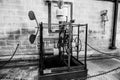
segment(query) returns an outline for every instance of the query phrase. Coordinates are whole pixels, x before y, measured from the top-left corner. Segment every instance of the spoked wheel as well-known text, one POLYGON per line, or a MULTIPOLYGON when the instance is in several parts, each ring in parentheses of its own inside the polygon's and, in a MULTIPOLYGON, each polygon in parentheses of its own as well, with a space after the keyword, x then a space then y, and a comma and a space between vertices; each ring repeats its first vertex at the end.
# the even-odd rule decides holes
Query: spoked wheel
POLYGON ((77 50, 78 45, 79 47, 78 51, 79 53, 82 49, 82 43, 80 39, 79 40, 79 44, 78 41, 78 37, 77 37, 74 39, 73 40, 74 45, 73 48, 76 52, 77 50))

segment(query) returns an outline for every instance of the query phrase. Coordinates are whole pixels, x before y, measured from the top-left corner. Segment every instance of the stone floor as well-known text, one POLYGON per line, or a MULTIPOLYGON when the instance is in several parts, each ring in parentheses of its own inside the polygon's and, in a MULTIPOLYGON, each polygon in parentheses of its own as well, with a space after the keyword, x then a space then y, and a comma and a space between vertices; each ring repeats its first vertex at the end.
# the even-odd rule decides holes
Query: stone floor
MULTIPOLYGON (((87 62, 88 68, 88 73, 90 76, 98 74, 103 73, 107 71, 111 70, 115 68, 120 67, 120 61, 119 61, 115 59, 107 59, 109 60, 105 59, 107 60, 101 60, 91 61, 87 62)), ((120 80, 120 76, 119 75, 120 73, 120 69, 119 69, 117 70, 116 70, 110 73, 95 77, 88 79, 89 80, 120 80)))
MULTIPOLYGON (((8 80, 7 79, 15 80, 16 79, 21 80, 19 79, 26 80, 37 80, 36 77, 38 74, 38 68, 36 67, 26 67, 22 68, 13 68, 4 70, 0 70, 0 76, 1 74, 0 78, 8 80)), ((98 74, 103 73, 107 71, 111 70, 115 68, 120 67, 120 60, 113 58, 111 59, 105 59, 97 60, 87 61, 87 65, 88 71, 89 76, 92 76, 98 74)), ((120 73, 120 69, 116 70, 110 73, 95 77, 91 78, 86 79, 88 80, 120 80, 120 75, 119 77, 120 73)), ((93 53, 92 56, 96 56, 94 51, 93 50, 94 55, 93 53)), ((105 56, 107 55, 102 55, 105 56)))
MULTIPOLYGON (((8 80, 6 79, 15 80, 37 80, 36 77, 38 74, 37 75, 38 71, 38 68, 36 67, 26 67, 22 68, 14 68, 3 70, 5 69, 1 70, 0 71, 0 79, 1 79, 8 80)), ((120 67, 120 60, 118 59, 113 58, 111 59, 105 59, 97 60, 87 61, 88 74, 91 76, 98 74, 103 73, 107 71, 111 70, 115 68, 120 67)), ((105 53, 113 55, 117 56, 115 55, 120 55, 120 51, 119 48, 115 50, 109 50, 108 47, 108 40, 93 40, 95 39, 88 41, 90 45, 99 50, 103 52, 107 52, 105 53)), ((119 69, 117 70, 116 70, 110 73, 95 77, 86 79, 89 80, 120 80, 120 69, 119 69)), ((95 57, 100 56, 107 56, 105 55, 100 53, 89 48, 90 50, 88 52, 88 57, 93 56, 95 57)))

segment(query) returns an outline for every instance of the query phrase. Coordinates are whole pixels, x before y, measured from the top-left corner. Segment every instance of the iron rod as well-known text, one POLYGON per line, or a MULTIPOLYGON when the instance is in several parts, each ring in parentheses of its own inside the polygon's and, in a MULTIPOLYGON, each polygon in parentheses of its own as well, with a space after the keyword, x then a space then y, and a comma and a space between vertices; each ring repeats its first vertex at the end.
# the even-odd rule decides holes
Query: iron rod
POLYGON ((39 58, 39 69, 40 75, 43 75, 43 69, 44 63, 43 65, 44 61, 44 57, 43 46, 43 25, 41 21, 40 28, 40 43, 39 56, 40 60, 39 58))
POLYGON ((85 57, 84 55, 85 59, 85 63, 84 61, 85 65, 85 69, 87 69, 87 42, 88 30, 88 24, 86 24, 86 28, 85 39, 85 57))
POLYGON ((77 59, 79 59, 79 29, 80 25, 78 25, 78 36, 77 47, 77 59))
POLYGON ((72 23, 70 23, 69 26, 69 37, 70 35, 69 40, 69 47, 68 60, 68 70, 70 70, 71 62, 70 64, 71 60, 72 50, 72 23))
POLYGON ((49 0, 48 5, 48 31, 50 34, 51 30, 51 15, 52 17, 51 12, 51 2, 49 0))

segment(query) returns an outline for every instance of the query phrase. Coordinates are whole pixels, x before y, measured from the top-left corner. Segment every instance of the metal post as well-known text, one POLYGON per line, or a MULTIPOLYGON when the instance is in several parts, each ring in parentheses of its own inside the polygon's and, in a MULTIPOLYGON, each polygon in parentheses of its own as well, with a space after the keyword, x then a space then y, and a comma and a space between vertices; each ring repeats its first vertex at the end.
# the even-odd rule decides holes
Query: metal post
POLYGON ((77 47, 77 60, 79 57, 79 29, 80 25, 78 25, 78 36, 77 47))
POLYGON ((85 69, 87 69, 87 42, 88 30, 88 24, 86 24, 86 28, 85 39, 85 56, 84 57, 85 61, 84 59, 85 63, 84 61, 85 65, 85 69))
POLYGON ((61 46, 62 42, 61 41, 61 35, 63 32, 62 33, 63 30, 62 29, 63 25, 60 25, 61 24, 63 23, 60 21, 59 22, 59 30, 60 30, 59 33, 59 38, 58 43, 59 47, 58 45, 59 51, 59 58, 62 59, 62 52, 61 48, 62 50, 61 46))
POLYGON ((73 3, 71 1, 70 6, 71 6, 70 15, 71 20, 73 20, 73 3))
MULTIPOLYGON (((73 3, 72 2, 68 3, 70 4, 70 22, 73 20, 73 3)), ((70 53, 71 51, 71 55, 73 55, 73 51, 71 47, 70 53)), ((70 25, 71 23, 71 28, 73 32, 73 28, 71 22, 70 25)), ((73 37, 72 35, 72 39, 73 41, 73 37)), ((72 34, 73 34, 74 33, 72 33, 72 34)), ((71 43, 72 43, 72 42, 71 41, 71 43)))
POLYGON ((51 29, 51 2, 49 0, 48 5, 48 31, 49 33, 52 32, 51 29))
POLYGON ((114 17, 112 30, 111 35, 111 39, 109 47, 109 49, 116 49, 116 44, 115 46, 116 41, 116 37, 117 27, 117 23, 118 11, 118 0, 115 0, 114 5, 114 12, 113 10, 114 14, 113 17, 114 17))
POLYGON ((70 21, 69 26, 69 37, 70 35, 69 40, 69 46, 68 59, 68 70, 70 70, 71 62, 72 49, 72 23, 70 21))
POLYGON ((43 71, 44 63, 44 57, 43 44, 43 23, 41 21, 40 28, 40 41, 39 45, 40 43, 39 52, 39 59, 40 57, 39 62, 39 69, 40 75, 43 75, 43 71))

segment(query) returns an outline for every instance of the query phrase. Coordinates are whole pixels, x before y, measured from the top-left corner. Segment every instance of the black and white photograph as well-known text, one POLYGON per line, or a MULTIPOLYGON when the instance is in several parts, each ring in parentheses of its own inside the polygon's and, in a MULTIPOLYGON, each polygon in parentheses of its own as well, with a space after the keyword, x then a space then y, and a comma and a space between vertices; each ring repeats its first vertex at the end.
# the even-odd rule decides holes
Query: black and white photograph
POLYGON ((120 0, 0 0, 0 80, 120 80, 120 8, 120 0))

